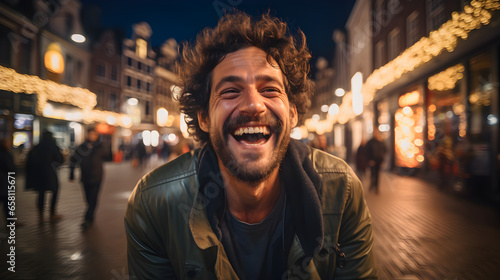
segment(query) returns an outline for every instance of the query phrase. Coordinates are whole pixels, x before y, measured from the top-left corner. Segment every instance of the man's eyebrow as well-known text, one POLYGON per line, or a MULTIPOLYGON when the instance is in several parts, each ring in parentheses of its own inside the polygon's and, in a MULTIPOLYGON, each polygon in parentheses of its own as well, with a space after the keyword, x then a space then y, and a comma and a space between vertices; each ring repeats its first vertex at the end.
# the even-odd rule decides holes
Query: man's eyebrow
POLYGON ((227 76, 223 78, 217 83, 215 87, 215 91, 219 91, 218 90, 222 85, 223 84, 227 82, 243 82, 244 80, 244 79, 238 76, 236 76, 230 75, 232 76, 227 76))
POLYGON ((265 75, 257 75, 256 78, 257 82, 258 81, 275 82, 279 84, 282 88, 283 87, 283 83, 276 78, 272 76, 263 74, 265 75))

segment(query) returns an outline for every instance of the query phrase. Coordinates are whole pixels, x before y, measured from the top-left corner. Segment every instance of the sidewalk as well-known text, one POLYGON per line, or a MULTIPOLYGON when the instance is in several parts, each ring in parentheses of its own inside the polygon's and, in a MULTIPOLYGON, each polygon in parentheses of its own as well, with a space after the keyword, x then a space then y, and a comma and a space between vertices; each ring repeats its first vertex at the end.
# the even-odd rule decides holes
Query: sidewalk
MULTIPOLYGON (((398 176, 390 173, 381 173, 380 191, 378 195, 365 189, 365 196, 373 218, 374 248, 380 279, 433 279, 438 280, 499 279, 500 271, 500 214, 490 207, 481 205, 466 199, 439 192, 436 187, 416 178, 398 176)), ((370 185, 367 177, 363 181, 365 186, 370 185)))
POLYGON ((129 279, 126 270, 126 243, 123 219, 129 195, 142 175, 153 168, 151 164, 143 169, 133 169, 128 161, 122 163, 106 163, 105 168, 105 175, 100 194, 94 224, 90 229, 83 233, 80 226, 86 209, 83 190, 79 181, 68 182, 69 168, 62 168, 59 174, 60 186, 57 210, 59 214, 63 215, 63 219, 57 223, 49 223, 48 219, 49 211, 46 205, 46 220, 43 224, 39 225, 36 205, 37 193, 24 191, 24 179, 21 174, 17 176, 16 213, 18 220, 26 225, 16 229, 16 273, 7 271, 6 256, 9 246, 6 239, 0 239, 0 279, 112 279, 116 280, 129 279))
MULTIPOLYGON (((365 191, 365 196, 373 218, 374 250, 380 279, 435 279, 440 280, 497 279, 500 274, 500 215, 492 209, 458 197, 440 192, 433 186, 419 179, 403 177, 383 172, 381 179, 381 187, 378 195, 365 191)), ((85 207, 81 184, 68 182, 68 169, 61 170, 60 176, 61 188, 58 208, 64 219, 55 224, 47 222, 39 226, 35 203, 37 193, 24 191, 24 183, 21 175, 17 176, 16 217, 26 225, 16 229, 16 273, 7 272, 6 259, 8 245, 5 238, 0 240, 0 279, 100 279, 123 280, 128 279, 126 267, 126 244, 123 218, 128 197, 140 177, 157 164, 153 164, 142 170, 132 168, 128 162, 118 164, 108 163, 105 167, 105 180, 102 187, 94 225, 84 234, 80 228, 85 207)), ((365 179, 364 186, 369 185, 365 179)))

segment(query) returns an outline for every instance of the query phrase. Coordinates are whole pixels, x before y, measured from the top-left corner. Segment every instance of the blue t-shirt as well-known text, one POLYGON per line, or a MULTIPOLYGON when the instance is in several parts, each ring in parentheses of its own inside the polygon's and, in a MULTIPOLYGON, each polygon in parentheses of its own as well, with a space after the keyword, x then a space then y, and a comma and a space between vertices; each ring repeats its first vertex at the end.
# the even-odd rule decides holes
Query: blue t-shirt
POLYGON ((272 255, 272 245, 278 242, 282 243, 284 218, 286 201, 286 197, 284 189, 282 188, 278 199, 272 210, 264 220, 256 224, 250 224, 240 221, 231 215, 231 224, 233 236, 233 240, 237 240, 237 253, 240 266, 247 280, 262 279, 270 279, 272 276, 272 259, 268 256, 272 255))

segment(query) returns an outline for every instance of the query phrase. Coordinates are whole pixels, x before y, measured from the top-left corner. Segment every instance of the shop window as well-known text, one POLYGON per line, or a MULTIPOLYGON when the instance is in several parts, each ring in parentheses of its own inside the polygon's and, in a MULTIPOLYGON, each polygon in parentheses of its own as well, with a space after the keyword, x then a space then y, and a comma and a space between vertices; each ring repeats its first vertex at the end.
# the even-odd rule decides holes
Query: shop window
MULTIPOLYGON (((465 100, 465 93, 463 90, 463 81, 465 69, 464 65, 460 63, 434 75, 428 79, 427 120, 427 128, 428 148, 427 155, 430 168, 440 172, 442 179, 446 176, 453 176, 464 177, 465 171, 467 143, 467 116, 465 100)), ((444 187, 445 183, 441 178, 440 185, 444 187)))
POLYGON ((470 132, 479 141, 490 141, 492 134, 492 120, 491 104, 493 95, 495 91, 495 81, 493 80, 492 65, 492 56, 488 53, 484 53, 473 58, 470 62, 470 88, 469 99, 471 114, 470 125, 471 123, 470 132))
POLYGON ((418 89, 401 95, 398 102, 400 108, 396 111, 395 118, 395 126, 394 130, 395 140, 395 163, 397 167, 414 168, 420 168, 424 160, 423 134, 424 122, 424 115, 422 103, 422 95, 418 89))

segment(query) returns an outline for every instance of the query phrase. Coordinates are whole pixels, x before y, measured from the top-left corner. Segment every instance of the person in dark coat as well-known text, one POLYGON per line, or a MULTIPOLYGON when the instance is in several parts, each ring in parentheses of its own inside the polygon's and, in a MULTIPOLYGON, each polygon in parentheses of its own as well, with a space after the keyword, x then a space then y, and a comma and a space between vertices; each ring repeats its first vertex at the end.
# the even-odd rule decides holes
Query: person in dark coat
POLYGON ((50 221, 53 222, 60 220, 63 216, 56 214, 56 207, 59 187, 58 172, 58 167, 64 162, 64 158, 50 131, 44 131, 42 134, 40 143, 33 148, 29 153, 26 165, 26 179, 27 189, 33 189, 39 192, 38 200, 39 220, 41 224, 44 220, 44 214, 45 194, 47 191, 51 191, 52 195, 50 207, 50 221))
POLYGON ((9 172, 16 172, 16 167, 13 158, 8 149, 9 145, 7 139, 0 139, 0 196, 0 200, 3 204, 3 211, 5 216, 5 220, 7 219, 9 211, 8 208, 8 192, 10 184, 9 183, 9 172))
POLYGON ((356 170, 358 174, 357 174, 360 179, 363 180, 368 164, 366 152, 366 142, 364 139, 361 144, 359 146, 356 153, 355 164, 356 162, 356 170))
POLYGON ((378 188, 379 176, 380 168, 385 157, 387 150, 386 146, 381 140, 380 134, 378 130, 374 130, 373 138, 368 141, 366 145, 366 151, 368 162, 368 166, 369 164, 371 172, 370 179, 371 177, 370 184, 370 190, 374 190, 378 195, 378 188))
POLYGON ((85 230, 93 224, 95 211, 97 204, 99 191, 103 178, 103 161, 107 158, 108 154, 105 148, 99 140, 99 133, 92 128, 87 131, 87 137, 86 141, 77 147, 70 159, 70 181, 74 181, 74 169, 79 166, 81 171, 81 177, 80 179, 83 185, 87 204, 87 209, 84 217, 84 221, 81 225, 83 230, 85 230))

